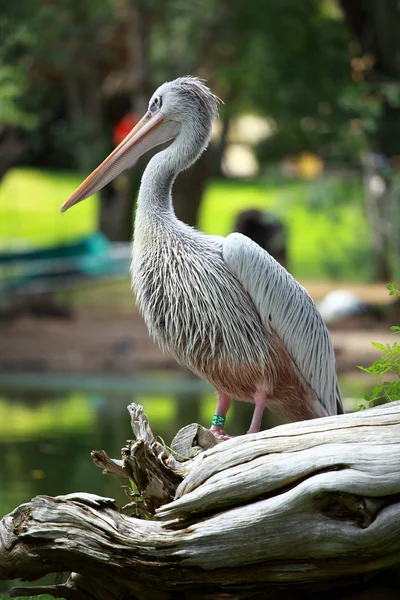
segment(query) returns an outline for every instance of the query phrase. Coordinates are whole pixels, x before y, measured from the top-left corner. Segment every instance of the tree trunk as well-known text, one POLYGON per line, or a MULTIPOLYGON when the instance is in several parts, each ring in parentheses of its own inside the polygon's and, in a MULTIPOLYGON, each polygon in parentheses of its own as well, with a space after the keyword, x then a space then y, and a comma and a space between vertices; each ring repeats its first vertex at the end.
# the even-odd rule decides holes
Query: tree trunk
MULTIPOLYGON (((125 18, 126 30, 125 34, 127 58, 128 76, 131 82, 132 93, 131 98, 131 109, 138 118, 144 115, 147 109, 147 105, 152 91, 148 75, 150 70, 147 63, 149 37, 150 33, 150 21, 149 8, 143 3, 138 3, 131 0, 126 3, 126 14, 125 18)), ((99 219, 100 223, 100 230, 112 241, 131 241, 133 231, 133 218, 134 208, 144 168, 149 159, 148 153, 143 159, 139 159, 132 169, 121 175, 108 185, 109 191, 104 193, 101 198, 99 219)))
POLYGON ((390 166, 386 159, 383 155, 370 152, 366 157, 364 163, 365 209, 371 232, 371 242, 373 255, 374 279, 376 281, 388 282, 391 278, 390 257, 390 235, 391 189, 391 181, 390 166))
MULTIPOLYGON (((162 3, 151 7, 148 3, 129 0, 126 4, 126 45, 129 76, 132 82, 132 110, 139 116, 145 113, 149 98, 154 90, 149 77, 150 68, 148 64, 149 48, 152 27, 162 19, 162 3)), ((132 217, 143 170, 149 159, 149 152, 144 158, 139 160, 122 186, 122 192, 118 181, 109 185, 111 191, 102 195, 100 207, 100 229, 111 240, 127 241, 131 239, 133 230, 132 217)), ((200 206, 206 185, 211 176, 219 173, 220 162, 211 149, 188 170, 180 174, 174 186, 174 207, 177 217, 187 224, 193 226, 197 225, 200 206)), ((218 10, 203 33, 204 37, 203 45, 199 55, 204 61, 204 52, 213 47, 213 42, 225 20, 224 11, 218 10)), ((190 62, 186 65, 187 73, 195 72, 198 66, 198 59, 190 67, 190 62)), ((219 148, 220 153, 224 150, 225 136, 219 148)))
POLYGON ((100 191, 99 220, 99 231, 105 235, 111 242, 124 241, 130 241, 132 238, 133 224, 133 207, 136 196, 132 182, 137 178, 137 174, 133 174, 133 169, 122 174, 100 191))
MULTIPOLYGON (((133 483, 129 507, 134 516, 128 516, 116 508, 112 499, 82 493, 56 497, 38 496, 0 521, 0 579, 36 579, 48 573, 72 570, 72 574, 65 585, 33 588, 15 588, 10 596, 46 593, 70 599, 114 600, 191 599, 315 599, 322 590, 325 598, 342 598, 351 593, 384 584, 385 589, 398 589, 399 583, 393 573, 400 563, 400 402, 361 412, 295 423, 217 443, 209 431, 195 424, 182 429, 171 445, 171 451, 155 440, 140 406, 130 405, 132 428, 137 439, 122 450, 122 460, 111 460, 104 451, 92 452, 94 463, 108 472, 129 478, 133 483)), ((388 598, 382 593, 371 597, 388 598)))
POLYGON ((200 157, 198 161, 187 170, 181 173, 174 184, 173 193, 174 210, 178 218, 188 225, 197 226, 199 212, 202 199, 209 176, 209 156, 205 153, 200 157))
POLYGON ((18 133, 16 129, 11 126, 0 127, 0 182, 6 174, 14 165, 24 153, 27 148, 27 144, 18 133))
POLYGON ((382 227, 385 231, 385 254, 387 269, 386 277, 379 280, 387 282, 391 281, 399 276, 400 251, 400 223, 399 219, 400 213, 400 198, 398 148, 398 142, 397 135, 393 134, 399 130, 400 122, 400 109, 396 106, 392 106, 385 100, 383 108, 382 115, 378 123, 378 128, 376 134, 376 145, 388 160, 387 164, 389 168, 386 168, 387 178, 387 196, 385 200, 383 219, 382 227))
MULTIPOLYGON (((367 80, 373 84, 376 100, 382 107, 381 113, 376 119, 375 127, 367 133, 371 147, 386 159, 393 160, 398 171, 398 132, 400 121, 400 110, 397 103, 382 89, 382 83, 389 84, 396 88, 400 74, 398 29, 400 24, 400 16, 397 4, 389 0, 374 2, 367 0, 339 0, 349 27, 359 42, 361 52, 373 57, 374 63, 373 68, 365 73, 367 80)), ((375 262, 375 279, 387 282, 399 273, 400 252, 399 233, 400 193, 395 170, 388 168, 386 174, 386 190, 376 193, 367 188, 366 197, 366 208, 372 234, 372 244, 375 262)))

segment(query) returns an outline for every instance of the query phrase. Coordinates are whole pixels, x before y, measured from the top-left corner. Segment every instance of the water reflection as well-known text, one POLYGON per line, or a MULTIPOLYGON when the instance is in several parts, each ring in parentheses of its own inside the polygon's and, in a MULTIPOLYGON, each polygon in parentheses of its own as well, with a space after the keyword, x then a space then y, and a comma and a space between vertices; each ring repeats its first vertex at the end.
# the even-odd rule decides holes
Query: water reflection
MULTIPOLYGON (((159 373, 148 378, 126 379, 80 379, 45 377, 38 375, 0 376, 0 517, 37 494, 57 495, 77 491, 85 491, 117 497, 118 502, 125 502, 124 493, 119 483, 112 478, 103 476, 100 470, 93 466, 89 454, 92 449, 105 449, 110 456, 118 457, 123 442, 132 437, 126 406, 131 402, 141 404, 149 418, 154 433, 169 443, 180 427, 195 421, 209 427, 215 407, 215 397, 212 388, 198 379, 180 378, 176 375, 159 373)), ((251 420, 252 406, 246 403, 234 402, 226 427, 233 436, 244 432, 251 420)), ((365 391, 364 380, 358 388, 352 389, 350 395, 355 396, 354 409, 365 391)), ((263 428, 275 426, 280 420, 266 413, 263 428)))

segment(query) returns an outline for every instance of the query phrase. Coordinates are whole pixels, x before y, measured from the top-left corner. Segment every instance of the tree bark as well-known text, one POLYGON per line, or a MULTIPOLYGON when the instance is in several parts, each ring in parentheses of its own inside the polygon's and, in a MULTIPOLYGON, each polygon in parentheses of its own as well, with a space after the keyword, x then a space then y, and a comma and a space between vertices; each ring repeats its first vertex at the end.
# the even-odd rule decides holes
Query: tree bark
MULTIPOLYGON (((15 588, 10 596, 46 593, 70 599, 120 600, 137 599, 212 599, 316 598, 315 593, 329 590, 329 598, 341 598, 350 591, 366 589, 381 570, 399 567, 400 560, 400 402, 352 414, 300 422, 218 443, 208 431, 195 424, 182 429, 168 450, 155 440, 141 407, 130 405, 132 428, 137 439, 122 449, 122 460, 111 460, 104 451, 93 452, 94 463, 105 470, 129 478, 133 483, 129 508, 135 516, 128 516, 117 510, 112 499, 81 493, 53 498, 40 496, 19 507, 0 522, 0 579, 36 579, 45 574, 69 570, 73 572, 66 584, 47 587, 15 588)), ((385 571, 385 587, 390 581, 390 571, 385 571)))
POLYGON ((0 126, 0 182, 6 174, 14 165, 24 153, 27 148, 27 144, 18 133, 14 127, 10 126, 0 126))
POLYGON ((398 142, 396 133, 399 127, 400 119, 400 108, 386 96, 382 89, 382 83, 396 85, 400 74, 398 29, 400 24, 400 17, 397 4, 387 0, 379 2, 370 2, 366 0, 339 0, 350 29, 360 44, 360 53, 372 56, 374 61, 373 68, 365 73, 366 79, 376 87, 375 94, 376 99, 381 105, 381 114, 376 119, 375 126, 372 131, 367 132, 371 149, 379 153, 388 161, 392 160, 395 169, 386 168, 385 178, 386 190, 374 192, 371 188, 366 190, 366 209, 371 229, 375 268, 375 279, 379 281, 388 281, 398 275, 400 254, 398 215, 400 211, 400 196, 397 181, 398 159, 398 142))
POLYGON ((380 154, 369 152, 364 159, 364 174, 365 206, 367 219, 371 230, 371 244, 373 253, 374 281, 388 282, 391 278, 390 250, 391 242, 391 215, 392 209, 391 202, 392 198, 391 193, 391 179, 390 166, 385 156, 380 154))
MULTIPOLYGON (((147 64, 148 46, 151 27, 149 9, 144 3, 139 3, 128 0, 126 4, 125 26, 125 44, 127 59, 127 73, 132 91, 131 98, 131 109, 139 118, 145 114, 152 91, 148 75, 150 71, 147 64)), ((99 227, 101 232, 111 241, 131 241, 133 232, 133 218, 134 208, 144 168, 149 158, 149 153, 143 159, 139 159, 132 169, 119 176, 104 189, 100 193, 99 227)))
POLYGON ((207 182, 210 176, 209 158, 206 152, 199 158, 195 164, 178 176, 173 189, 174 209, 177 217, 185 223, 191 226, 197 226, 198 218, 201 202, 207 182))

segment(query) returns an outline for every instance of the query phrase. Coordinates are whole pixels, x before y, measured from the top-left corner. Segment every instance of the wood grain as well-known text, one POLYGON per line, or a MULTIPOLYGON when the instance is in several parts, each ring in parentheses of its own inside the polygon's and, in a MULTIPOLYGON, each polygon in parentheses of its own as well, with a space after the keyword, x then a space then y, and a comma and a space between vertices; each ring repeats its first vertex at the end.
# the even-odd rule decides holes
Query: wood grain
MULTIPOLYGON (((133 429, 138 438, 123 449, 122 460, 114 462, 105 455, 96 453, 97 465, 132 478, 146 504, 146 519, 121 514, 112 500, 89 494, 71 494, 54 498, 39 496, 19 507, 0 522, 0 579, 36 579, 47 573, 70 571, 74 573, 63 587, 51 586, 46 592, 67 598, 122 599, 134 595, 137 599, 158 598, 256 598, 268 592, 270 598, 285 598, 282 585, 290 591, 306 589, 311 595, 315 590, 341 588, 352 582, 365 587, 365 576, 400 565, 400 402, 381 407, 352 414, 295 423, 220 443, 191 458, 191 448, 201 449, 200 438, 209 446, 207 434, 198 434, 198 425, 182 433, 179 458, 155 440, 141 407, 129 406, 133 429)), ((29 591, 29 595, 45 593, 42 586, 29 591)), ((24 594, 25 588, 18 587, 14 593, 24 594)))

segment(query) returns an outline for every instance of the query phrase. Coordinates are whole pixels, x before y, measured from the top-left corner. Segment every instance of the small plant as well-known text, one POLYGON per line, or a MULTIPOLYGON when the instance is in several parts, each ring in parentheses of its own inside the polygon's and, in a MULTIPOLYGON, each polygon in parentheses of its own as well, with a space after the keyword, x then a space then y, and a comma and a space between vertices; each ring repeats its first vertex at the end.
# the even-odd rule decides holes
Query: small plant
POLYGON ((395 282, 391 284, 387 284, 387 288, 389 291, 389 295, 391 296, 395 295, 400 296, 400 290, 397 283, 395 282))
POLYGON ((125 494, 131 502, 121 508, 122 512, 133 511, 136 518, 148 520, 154 519, 154 515, 147 509, 145 499, 141 496, 137 487, 134 481, 129 478, 129 486, 122 486, 125 494))
MULTIPOLYGON (((383 352, 382 356, 374 362, 368 367, 363 367, 359 366, 358 368, 372 375, 378 380, 379 384, 373 387, 370 395, 364 395, 364 399, 370 408, 378 403, 400 400, 400 345, 396 342, 389 344, 383 344, 376 342, 372 342, 372 346, 383 352), (394 375, 395 379, 387 382, 384 377, 389 373, 394 375)), ((400 290, 397 283, 387 284, 389 295, 400 297, 400 290)), ((389 329, 395 334, 400 334, 400 326, 393 326, 389 329)), ((366 408, 366 404, 360 404, 361 410, 366 408)))

